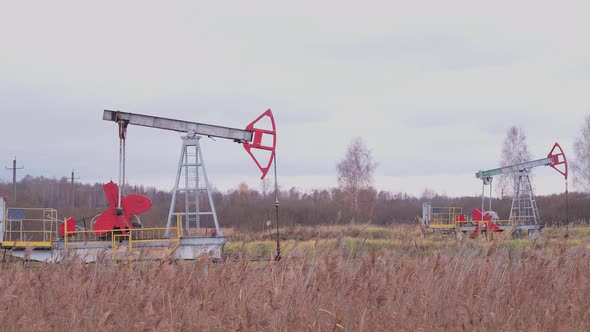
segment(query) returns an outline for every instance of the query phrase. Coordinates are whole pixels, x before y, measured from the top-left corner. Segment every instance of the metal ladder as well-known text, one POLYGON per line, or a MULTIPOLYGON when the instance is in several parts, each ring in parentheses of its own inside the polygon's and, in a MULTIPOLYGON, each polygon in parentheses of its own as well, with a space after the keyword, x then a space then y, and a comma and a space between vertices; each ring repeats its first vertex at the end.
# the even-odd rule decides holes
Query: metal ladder
POLYGON ((185 162, 183 166, 185 167, 185 184, 184 188, 185 204, 185 224, 184 229, 191 229, 191 225, 194 225, 194 229, 200 229, 200 218, 201 214, 200 207, 199 173, 198 169, 201 165, 198 161, 198 152, 189 150, 188 146, 185 155, 185 162))
POLYGON ((516 226, 527 225, 539 225, 541 222, 539 212, 533 191, 528 170, 525 170, 519 174, 515 179, 515 193, 514 193, 511 211, 510 220, 514 222, 516 226))

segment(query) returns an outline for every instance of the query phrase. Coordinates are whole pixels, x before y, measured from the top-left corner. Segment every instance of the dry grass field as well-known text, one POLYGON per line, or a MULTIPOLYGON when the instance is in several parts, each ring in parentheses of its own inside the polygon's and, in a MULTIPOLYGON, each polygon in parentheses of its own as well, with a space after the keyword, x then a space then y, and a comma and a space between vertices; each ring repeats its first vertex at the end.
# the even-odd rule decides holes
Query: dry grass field
POLYGON ((170 331, 435 331, 590 331, 590 264, 588 244, 589 229, 574 229, 564 238, 562 229, 547 229, 537 241, 521 240, 491 241, 447 239, 432 235, 423 240, 414 228, 361 228, 353 229, 300 230, 299 235, 286 231, 285 252, 281 262, 251 260, 268 256, 274 243, 263 236, 258 240, 255 235, 228 244, 228 260, 219 264, 206 259, 190 262, 122 264, 106 260, 92 265, 73 261, 59 264, 37 264, 13 261, 0 264, 0 319, 2 330, 89 330, 170 331))

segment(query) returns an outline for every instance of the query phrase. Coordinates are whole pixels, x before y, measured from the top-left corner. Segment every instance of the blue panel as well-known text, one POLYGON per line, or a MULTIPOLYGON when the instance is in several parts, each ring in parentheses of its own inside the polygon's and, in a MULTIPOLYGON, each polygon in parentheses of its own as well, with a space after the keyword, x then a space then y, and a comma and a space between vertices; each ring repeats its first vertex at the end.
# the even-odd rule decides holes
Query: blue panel
POLYGON ((432 208, 432 213, 441 213, 441 211, 442 213, 441 208, 432 208))
POLYGON ((25 219, 25 210, 23 209, 8 209, 7 218, 10 219, 25 219))

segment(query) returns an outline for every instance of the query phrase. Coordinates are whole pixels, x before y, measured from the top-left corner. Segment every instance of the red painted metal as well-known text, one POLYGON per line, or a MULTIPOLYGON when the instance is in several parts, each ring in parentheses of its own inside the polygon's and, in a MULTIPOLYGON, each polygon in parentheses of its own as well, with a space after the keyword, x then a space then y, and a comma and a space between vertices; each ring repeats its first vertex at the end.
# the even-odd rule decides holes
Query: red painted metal
POLYGON ((69 234, 74 233, 76 229, 75 226, 75 221, 73 217, 70 217, 66 222, 61 224, 60 226, 59 233, 59 234, 62 238, 65 234, 65 226, 67 223, 67 233, 69 234))
POLYGON ((116 184, 111 181, 102 187, 109 202, 109 209, 101 213, 93 227, 94 232, 98 235, 103 235, 114 229, 120 229, 123 234, 126 234, 126 229, 132 229, 131 215, 136 215, 146 211, 151 207, 152 203, 150 199, 144 196, 138 195, 131 195, 123 196, 121 200, 122 213, 118 216, 117 211, 118 188, 116 184))
POLYGON ((482 221, 482 214, 483 216, 483 221, 487 221, 487 223, 478 223, 476 227, 471 234, 471 238, 476 238, 479 232, 480 224, 482 228, 482 231, 486 231, 488 226, 490 232, 499 232, 500 228, 497 224, 492 221, 492 214, 487 211, 482 211, 478 209, 472 209, 472 217, 473 221, 482 221))
MULTIPOLYGON (((472 212, 472 219, 475 221, 482 221, 482 214, 481 210, 477 209, 473 209, 472 212)), ((489 221, 492 219, 492 215, 484 211, 483 214, 483 220, 485 221, 489 221)))
POLYGON ((246 129, 253 132, 253 142, 243 142, 243 146, 254 161, 262 173, 261 179, 264 179, 267 174, 274 159, 277 139, 276 138, 276 127, 273 114, 272 114, 270 108, 249 124, 247 125, 246 129), (256 158, 252 152, 252 149, 259 149, 269 151, 271 152, 269 160, 262 163, 256 158), (270 120, 272 125, 272 129, 266 129, 258 128, 255 126, 263 117, 268 117, 270 120), (268 135, 272 136, 272 146, 262 144, 262 139, 264 135, 268 135))
POLYGON ((553 162, 549 166, 551 167, 564 176, 567 181, 568 175, 568 166, 566 157, 560 145, 556 142, 548 155, 549 158, 553 158, 553 162))

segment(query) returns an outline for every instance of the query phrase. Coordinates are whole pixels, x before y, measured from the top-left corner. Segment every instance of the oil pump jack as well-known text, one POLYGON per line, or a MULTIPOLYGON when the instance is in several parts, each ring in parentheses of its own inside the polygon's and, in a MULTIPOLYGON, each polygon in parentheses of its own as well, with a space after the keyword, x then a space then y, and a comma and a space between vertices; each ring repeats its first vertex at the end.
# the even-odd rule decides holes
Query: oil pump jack
MULTIPOLYGON (((237 143, 242 144, 262 173, 261 179, 265 178, 271 166, 276 160, 276 127, 273 114, 270 109, 262 114, 243 129, 234 128, 166 118, 148 115, 123 112, 118 111, 104 110, 103 120, 117 122, 119 129, 119 181, 121 188, 118 192, 116 211, 117 216, 126 215, 124 195, 125 183, 125 144, 127 137, 127 126, 132 125, 179 132, 183 134, 180 155, 166 225, 165 237, 169 238, 175 220, 182 220, 182 226, 183 237, 190 237, 198 234, 202 239, 201 226, 201 218, 205 216, 212 216, 214 228, 205 236, 217 239, 224 239, 217 216, 201 147, 200 140, 202 136, 232 140, 237 143), (260 161, 255 154, 256 150, 267 151, 266 160, 260 161), (184 207, 182 211, 178 210, 176 204, 179 196, 184 199, 184 207), (266 120, 267 125, 264 129, 260 127, 266 120), (180 185, 183 176, 184 184, 180 185)), ((277 258, 280 259, 280 242, 277 234, 277 258)), ((277 211, 277 228, 278 226, 278 195, 275 193, 275 204, 277 211)), ((275 190, 277 190, 276 167, 275 162, 275 190)), ((98 220, 97 225, 105 224, 98 220)), ((121 217, 110 218, 114 220, 121 217)))
POLYGON ((492 211, 492 185, 493 177, 505 174, 515 174, 514 179, 514 192, 509 220, 516 231, 528 231, 530 235, 534 234, 540 230, 543 225, 534 195, 530 177, 530 173, 533 168, 544 166, 549 166, 555 170, 564 177, 566 185, 566 210, 567 208, 567 198, 568 190, 567 186, 568 170, 567 160, 561 146, 556 142, 546 158, 526 162, 514 165, 506 166, 484 171, 479 171, 475 174, 477 178, 482 180, 482 207, 481 211, 485 211, 484 207, 485 203, 485 186, 490 185, 489 207, 488 211, 492 211))
POLYGON ((427 228, 440 231, 441 234, 468 234, 472 237, 476 237, 484 232, 488 234, 501 231, 519 236, 526 231, 530 237, 535 237, 543 226, 533 191, 530 176, 532 168, 543 166, 548 166, 554 169, 565 178, 566 216, 568 207, 568 166, 565 154, 559 144, 556 142, 546 158, 526 162, 483 171, 479 171, 475 174, 477 179, 482 179, 482 201, 481 210, 473 209, 469 218, 460 207, 432 207, 431 202, 423 202, 422 222, 427 228), (497 213, 492 210, 492 182, 494 177, 505 174, 514 174, 514 195, 512 199, 511 212, 508 220, 500 220, 497 213), (489 184, 489 208, 485 210, 485 201, 486 197, 485 190, 489 184))
POLYGON ((111 255, 114 260, 193 259, 206 255, 213 259, 221 259, 221 250, 226 241, 219 224, 200 144, 201 136, 231 140, 243 146, 262 173, 261 180, 265 177, 274 163, 275 189, 275 203, 277 234, 277 252, 274 260, 280 260, 278 185, 275 154, 277 141, 276 128, 273 115, 270 109, 263 113, 243 129, 233 128, 118 111, 104 110, 103 120, 117 122, 119 139, 119 180, 117 185, 111 181, 103 187, 111 207, 94 218, 90 229, 76 225, 73 217, 63 221, 57 220, 57 211, 53 209, 39 209, 7 208, 5 213, 2 199, 0 197, 0 248, 11 248, 11 255, 39 261, 60 261, 69 256, 78 257, 88 262, 95 261, 103 254, 111 255), (137 215, 151 208, 151 200, 143 195, 125 195, 125 146, 128 125, 133 125, 178 132, 182 134, 181 151, 165 227, 144 227, 137 215), (27 253, 26 248, 33 248, 32 252, 27 253), (184 204, 176 204, 184 198, 184 204), (205 220, 209 225, 203 227, 205 220))

